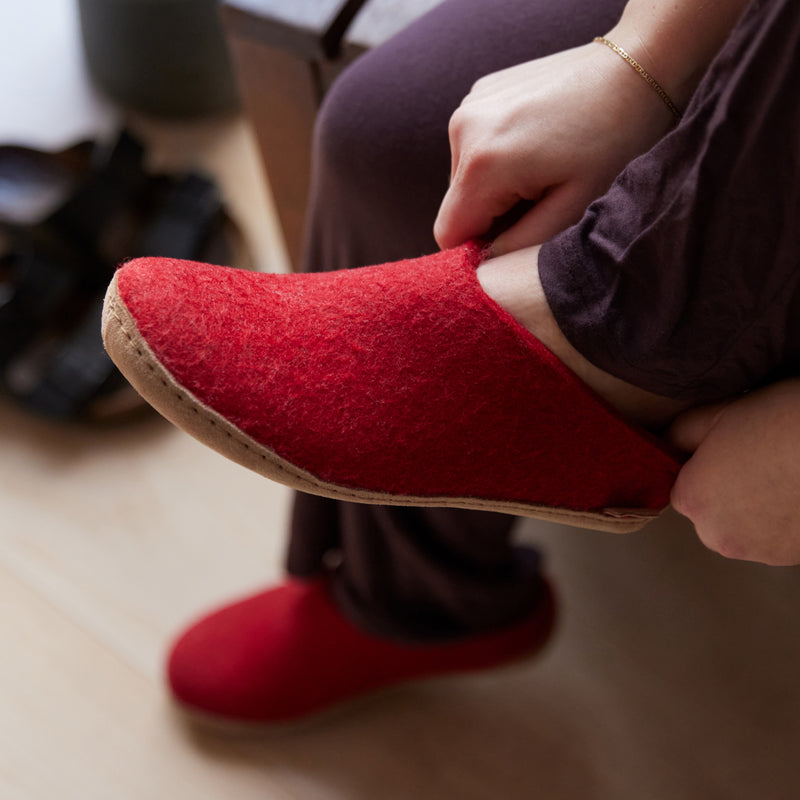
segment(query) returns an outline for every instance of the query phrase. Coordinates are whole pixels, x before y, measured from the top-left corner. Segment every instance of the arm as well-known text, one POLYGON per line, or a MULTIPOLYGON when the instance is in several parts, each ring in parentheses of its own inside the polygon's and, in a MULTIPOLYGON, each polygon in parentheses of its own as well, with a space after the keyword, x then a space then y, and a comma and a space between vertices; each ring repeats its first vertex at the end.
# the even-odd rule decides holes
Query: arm
MULTIPOLYGON (((651 147, 673 124, 672 114, 651 87, 617 54, 597 43, 589 44, 486 76, 477 82, 450 120, 451 184, 441 206, 434 230, 439 245, 446 248, 487 232, 494 221, 523 201, 534 201, 534 207, 495 241, 495 255, 543 242, 579 219, 591 201, 602 194, 628 162, 651 147)), ((605 36, 623 48, 657 80, 680 108, 684 107, 708 65, 737 20, 746 0, 630 0, 618 24, 605 36)))
POLYGON ((800 565, 800 378, 774 384, 731 403, 692 410, 680 416, 671 427, 671 439, 681 448, 694 453, 679 474, 672 493, 673 507, 692 520, 700 538, 706 546, 728 557, 778 565, 800 565))

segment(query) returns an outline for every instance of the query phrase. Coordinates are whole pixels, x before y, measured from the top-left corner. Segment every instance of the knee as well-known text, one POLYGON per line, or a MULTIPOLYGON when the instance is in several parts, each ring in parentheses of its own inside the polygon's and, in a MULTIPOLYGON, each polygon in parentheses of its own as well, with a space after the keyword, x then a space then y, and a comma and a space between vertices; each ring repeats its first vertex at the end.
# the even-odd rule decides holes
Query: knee
POLYGON ((338 77, 326 95, 319 112, 315 128, 314 153, 321 166, 349 176, 350 181, 359 175, 370 181, 378 174, 389 180, 395 172, 406 174, 422 161, 427 164, 433 159, 449 164, 449 149, 447 131, 450 107, 440 108, 430 100, 430 95, 421 84, 415 70, 405 69, 391 49, 379 48, 362 56, 338 77))
POLYGON ((340 75, 326 94, 316 119, 314 134, 314 155, 326 164, 344 163, 349 166, 349 162, 356 164, 361 139, 365 132, 358 119, 366 115, 365 100, 361 93, 362 78, 358 73, 358 62, 340 75))

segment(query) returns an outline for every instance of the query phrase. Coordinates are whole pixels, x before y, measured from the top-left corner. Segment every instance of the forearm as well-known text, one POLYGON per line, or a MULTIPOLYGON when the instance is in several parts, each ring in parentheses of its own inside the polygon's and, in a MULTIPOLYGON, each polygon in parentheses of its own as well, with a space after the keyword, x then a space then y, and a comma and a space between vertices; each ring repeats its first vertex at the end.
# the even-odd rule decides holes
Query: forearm
POLYGON ((631 55, 659 82, 674 102, 681 108, 685 106, 703 74, 739 18, 748 0, 629 0, 619 22, 606 36, 631 55))

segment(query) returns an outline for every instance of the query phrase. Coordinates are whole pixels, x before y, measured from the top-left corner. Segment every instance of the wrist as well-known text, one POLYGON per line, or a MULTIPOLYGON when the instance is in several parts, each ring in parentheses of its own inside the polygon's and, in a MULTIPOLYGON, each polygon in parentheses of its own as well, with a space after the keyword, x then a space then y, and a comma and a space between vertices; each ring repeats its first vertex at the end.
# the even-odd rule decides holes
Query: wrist
POLYGON ((676 58, 674 53, 669 53, 665 41, 654 32, 645 30, 634 20, 627 22, 624 18, 604 36, 623 49, 643 67, 663 89, 678 108, 684 110, 702 75, 702 71, 696 62, 687 52, 680 53, 681 58, 676 58))
POLYGON ((684 110, 706 70, 736 22, 747 0, 710 0, 704 3, 654 3, 650 0, 630 0, 618 22, 606 37, 630 54, 660 84, 678 108, 684 110))
POLYGON ((609 39, 604 37, 595 37, 594 42, 602 44, 606 46, 626 62, 651 88, 669 110, 676 122, 680 120, 682 113, 674 103, 666 91, 641 64, 630 55, 625 49, 620 47, 609 39))

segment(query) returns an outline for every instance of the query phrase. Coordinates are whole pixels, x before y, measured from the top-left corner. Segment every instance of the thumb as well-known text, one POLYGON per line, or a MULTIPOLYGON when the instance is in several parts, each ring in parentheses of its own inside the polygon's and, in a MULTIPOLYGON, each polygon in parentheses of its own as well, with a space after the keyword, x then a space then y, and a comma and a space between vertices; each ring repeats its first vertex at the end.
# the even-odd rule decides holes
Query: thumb
POLYGON ((511 192, 492 191, 491 182, 487 180, 482 187, 477 187, 460 179, 456 178, 451 184, 443 199, 434 224, 434 236, 441 249, 457 246, 472 238, 482 236, 490 230, 494 220, 513 208, 520 198, 511 192))
POLYGON ((686 452, 694 452, 700 445, 720 419, 726 409, 730 405, 729 401, 714 404, 691 409, 683 413, 676 418, 668 430, 667 435, 668 440, 676 447, 686 452))

